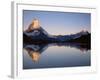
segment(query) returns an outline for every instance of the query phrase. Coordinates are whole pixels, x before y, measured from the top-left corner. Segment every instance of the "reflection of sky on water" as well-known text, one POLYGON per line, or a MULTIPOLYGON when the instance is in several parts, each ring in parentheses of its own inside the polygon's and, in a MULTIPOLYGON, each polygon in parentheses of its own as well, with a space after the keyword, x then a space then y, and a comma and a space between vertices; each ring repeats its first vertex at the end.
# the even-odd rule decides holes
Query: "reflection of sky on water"
POLYGON ((32 55, 31 57, 29 52, 28 54, 29 51, 27 50, 30 50, 34 52, 36 52, 38 51, 35 51, 32 49, 28 49, 28 47, 24 48, 23 55, 24 53, 23 58, 23 68, 26 69, 42 68, 46 68, 57 67, 67 67, 82 66, 89 66, 90 64, 90 50, 81 51, 80 49, 73 47, 66 45, 68 46, 62 46, 64 45, 60 46, 54 45, 50 44, 52 45, 45 45, 44 48, 42 44, 42 48, 40 45, 40 48, 38 52, 37 55, 34 56, 37 57, 38 60, 36 61, 32 60, 32 55), (43 49, 45 50, 42 50, 43 49))

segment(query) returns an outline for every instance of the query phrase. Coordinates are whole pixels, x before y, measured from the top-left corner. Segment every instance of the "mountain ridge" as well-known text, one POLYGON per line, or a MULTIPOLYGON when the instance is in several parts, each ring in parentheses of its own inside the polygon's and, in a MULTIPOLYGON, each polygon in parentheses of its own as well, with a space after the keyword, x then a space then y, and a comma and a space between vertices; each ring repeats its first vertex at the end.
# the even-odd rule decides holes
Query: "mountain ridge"
POLYGON ((25 42, 66 42, 71 41, 69 42, 76 41, 77 42, 75 39, 81 38, 82 35, 84 37, 88 35, 87 39, 90 35, 91 34, 87 31, 81 31, 75 34, 67 35, 51 35, 46 32, 48 31, 46 31, 41 27, 38 29, 34 29, 29 32, 25 31, 23 33, 23 37, 25 42))

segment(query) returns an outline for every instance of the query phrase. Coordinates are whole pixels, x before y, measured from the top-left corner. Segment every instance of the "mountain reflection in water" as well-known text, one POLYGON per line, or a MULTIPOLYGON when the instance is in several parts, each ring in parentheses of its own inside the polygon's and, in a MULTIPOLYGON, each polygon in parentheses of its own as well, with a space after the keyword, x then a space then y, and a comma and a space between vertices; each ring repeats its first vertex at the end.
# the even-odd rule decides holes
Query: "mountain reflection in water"
POLYGON ((24 43, 24 49, 25 49, 32 60, 34 62, 38 62, 40 58, 41 53, 45 51, 48 47, 52 46, 65 47, 69 47, 78 49, 83 52, 90 50, 90 46, 86 44, 78 43, 51 43, 47 44, 29 44, 25 45, 24 43))

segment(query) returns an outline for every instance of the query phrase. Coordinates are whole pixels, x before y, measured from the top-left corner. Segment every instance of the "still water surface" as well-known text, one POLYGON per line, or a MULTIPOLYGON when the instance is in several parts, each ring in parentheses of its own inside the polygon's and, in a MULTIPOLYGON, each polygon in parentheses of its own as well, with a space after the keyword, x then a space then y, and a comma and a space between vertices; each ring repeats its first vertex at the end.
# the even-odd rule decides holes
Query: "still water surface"
POLYGON ((88 47, 81 44, 73 43, 72 44, 70 43, 62 44, 64 43, 53 43, 51 44, 42 44, 38 45, 40 44, 36 45, 34 44, 28 45, 24 45, 23 52, 23 69, 29 69, 44 68, 49 68, 64 67, 74 67, 78 66, 76 67, 81 66, 90 66, 91 60, 91 50, 87 48, 88 47))

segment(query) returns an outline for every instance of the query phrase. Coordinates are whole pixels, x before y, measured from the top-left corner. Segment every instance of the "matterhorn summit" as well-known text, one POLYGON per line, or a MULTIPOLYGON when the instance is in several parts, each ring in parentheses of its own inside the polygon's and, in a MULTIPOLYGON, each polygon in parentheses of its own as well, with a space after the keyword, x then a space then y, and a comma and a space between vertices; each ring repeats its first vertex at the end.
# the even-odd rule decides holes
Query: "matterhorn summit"
POLYGON ((27 32, 29 32, 33 30, 38 29, 40 28, 40 24, 38 19, 34 19, 31 23, 26 31, 27 32))

